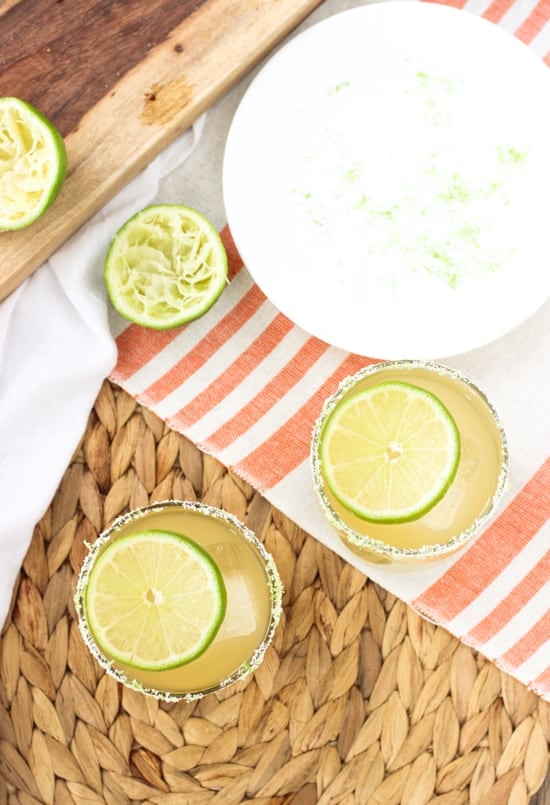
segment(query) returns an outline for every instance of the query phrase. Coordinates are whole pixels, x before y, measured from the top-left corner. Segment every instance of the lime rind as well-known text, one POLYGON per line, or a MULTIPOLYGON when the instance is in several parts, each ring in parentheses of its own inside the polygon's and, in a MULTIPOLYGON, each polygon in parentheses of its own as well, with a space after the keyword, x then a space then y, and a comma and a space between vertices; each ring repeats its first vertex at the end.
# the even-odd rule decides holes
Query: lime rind
POLYGON ((36 108, 21 99, 12 97, 1 97, 0 102, 0 230, 17 230, 28 226, 35 221, 51 206, 61 189, 67 173, 67 153, 63 138, 53 123, 36 108))
POLYGON ((320 435, 319 452, 323 474, 331 492, 346 509, 363 520, 385 524, 404 523, 417 520, 433 508, 444 496, 455 478, 461 457, 460 435, 452 415, 438 397, 423 388, 402 381, 387 381, 357 392, 339 401, 325 422, 320 435), (393 412, 390 406, 380 417, 379 406, 370 405, 376 395, 403 392, 406 406, 393 412), (413 405, 427 406, 427 410, 432 416, 427 418, 424 432, 412 431, 409 423, 415 421, 413 405), (357 421, 357 417, 363 416, 365 407, 369 408, 375 423, 375 431, 379 441, 369 437, 365 423, 357 421), (396 443, 404 449, 396 462, 383 460, 389 445, 396 443), (334 452, 331 437, 339 430, 339 450, 334 452), (373 498, 378 502, 385 500, 387 505, 374 508, 369 503, 373 498), (421 460, 427 451, 433 460, 441 456, 443 460, 428 462, 421 460), (347 488, 343 489, 339 479, 343 471, 347 488), (430 427, 434 430, 432 447, 425 441, 431 436, 430 427), (439 451, 433 445, 439 443, 443 444, 439 451), (399 496, 401 489, 406 493, 399 496))
POLYGON ((116 310, 125 318, 142 326, 161 330, 180 326, 194 320, 207 312, 217 300, 227 284, 228 266, 226 252, 217 230, 203 215, 192 208, 176 204, 160 204, 146 207, 131 218, 117 231, 105 258, 104 277, 109 297, 116 310))
POLYGON ((139 670, 162 671, 183 666, 204 653, 213 641, 225 617, 227 596, 222 574, 211 556, 194 541, 180 534, 163 530, 149 530, 121 537, 108 545, 97 557, 89 573, 84 599, 84 608, 91 632, 100 650, 115 661, 139 670), (159 590, 159 600, 152 606, 143 607, 143 596, 157 595, 159 590), (124 554, 126 573, 121 574, 116 559, 124 554), (181 582, 182 563, 187 565, 185 586, 181 582), (188 605, 191 600, 199 621, 194 621, 188 605))

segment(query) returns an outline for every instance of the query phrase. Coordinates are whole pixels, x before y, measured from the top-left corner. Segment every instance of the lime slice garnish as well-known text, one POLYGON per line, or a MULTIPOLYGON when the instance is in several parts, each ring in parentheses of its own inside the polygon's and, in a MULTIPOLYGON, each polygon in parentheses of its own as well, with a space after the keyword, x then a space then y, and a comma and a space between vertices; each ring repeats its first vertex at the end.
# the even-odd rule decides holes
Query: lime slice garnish
POLYGON ((323 474, 330 490, 346 509, 365 520, 384 523, 398 523, 417 519, 432 508, 443 496, 454 479, 460 458, 460 439, 457 427, 450 413, 440 400, 425 389, 403 382, 388 381, 360 391, 340 401, 329 416, 321 432, 320 455, 323 474))
POLYGON ((132 667, 147 670, 163 670, 184 665, 203 653, 213 640, 224 618, 226 607, 226 591, 220 570, 207 552, 190 539, 168 531, 150 530, 121 537, 110 543, 98 557, 90 572, 85 593, 85 610, 89 627, 98 646, 107 657, 132 667))
POLYGON ((197 318, 206 312, 220 296, 227 282, 227 255, 218 233, 213 225, 199 212, 181 205, 162 204, 146 207, 126 222, 115 235, 106 257, 104 273, 107 290, 113 305, 120 314, 134 323, 156 329, 166 329, 178 326, 197 318))
POLYGON ((14 97, 0 97, 0 230, 14 230, 24 228, 36 220, 52 204, 59 192, 66 176, 67 166, 67 155, 63 138, 53 123, 29 103, 14 97))

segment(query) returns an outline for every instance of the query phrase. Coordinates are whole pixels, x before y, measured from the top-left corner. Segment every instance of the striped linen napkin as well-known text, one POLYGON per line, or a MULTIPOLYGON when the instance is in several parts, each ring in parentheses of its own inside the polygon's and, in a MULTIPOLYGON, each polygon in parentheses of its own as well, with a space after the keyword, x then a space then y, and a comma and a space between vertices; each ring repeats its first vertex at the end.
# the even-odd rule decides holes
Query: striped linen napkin
MULTIPOLYGON (((548 303, 514 332, 483 348, 444 362, 462 370, 484 389, 498 410, 507 431, 511 456, 509 487, 498 516, 477 540, 454 556, 418 570, 403 570, 363 562, 347 549, 324 520, 314 495, 309 464, 311 430, 326 397, 335 390, 340 380, 373 360, 333 348, 294 325, 269 302, 247 272, 226 227, 221 227, 230 262, 230 285, 209 314, 188 326, 168 332, 149 332, 112 316, 111 324, 118 348, 118 362, 110 378, 167 422, 263 493, 269 501, 307 531, 395 595, 478 650, 538 694, 550 700, 550 556, 548 550, 550 535, 550 430, 548 380, 550 376, 550 307, 548 303)), ((450 4, 481 15, 516 35, 550 65, 550 0, 451 0, 450 4)), ((208 212, 214 220, 223 221, 221 194, 201 173, 207 163, 213 171, 221 162, 223 138, 206 131, 196 153, 178 174, 176 186, 191 189, 184 202, 208 212)), ((327 2, 309 18, 303 28, 324 17, 359 3, 327 2)), ((214 111, 213 120, 228 122, 237 104, 233 92, 214 111)))

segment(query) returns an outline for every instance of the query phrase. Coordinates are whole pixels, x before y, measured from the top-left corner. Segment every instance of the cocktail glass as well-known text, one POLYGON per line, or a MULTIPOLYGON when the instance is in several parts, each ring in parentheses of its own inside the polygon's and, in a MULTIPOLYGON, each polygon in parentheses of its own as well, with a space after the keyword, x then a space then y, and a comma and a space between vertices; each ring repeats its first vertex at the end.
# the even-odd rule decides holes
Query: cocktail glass
POLYGON ((479 532, 493 514, 505 489, 508 467, 508 448, 503 426, 493 406, 477 385, 458 371, 433 362, 404 360, 384 362, 368 366, 343 381, 335 392, 325 403, 313 432, 311 454, 314 486, 324 514, 343 540, 354 552, 371 561, 392 562, 437 559, 458 549, 479 532), (320 452, 320 443, 325 423, 337 404, 353 393, 384 381, 402 381, 422 387, 440 399, 452 415, 458 428, 461 441, 461 456, 456 476, 442 499, 431 509, 417 520, 393 524, 368 522, 350 512, 333 495, 325 480, 320 452))
POLYGON ((85 642, 95 658, 115 679, 133 689, 166 701, 196 700, 208 693, 216 692, 243 678, 259 666, 272 640, 282 609, 282 585, 274 560, 251 530, 230 513, 198 502, 169 500, 152 504, 118 517, 108 529, 102 533, 91 547, 80 572, 75 597, 79 627, 85 642), (132 533, 150 529, 176 532, 193 540, 208 552, 220 569, 227 593, 227 610, 219 631, 204 653, 190 662, 177 668, 159 671, 147 671, 126 666, 105 655, 96 643, 86 615, 86 594, 89 575, 96 559, 111 541, 132 533))

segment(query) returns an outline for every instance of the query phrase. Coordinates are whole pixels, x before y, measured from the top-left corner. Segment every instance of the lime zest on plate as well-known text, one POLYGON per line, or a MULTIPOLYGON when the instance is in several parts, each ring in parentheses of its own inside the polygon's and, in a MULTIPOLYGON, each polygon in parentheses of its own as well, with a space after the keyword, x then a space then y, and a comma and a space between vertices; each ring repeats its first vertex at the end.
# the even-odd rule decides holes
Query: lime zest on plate
POLYGON ((332 493, 350 512, 367 521, 385 523, 408 522, 419 518, 433 507, 444 495, 455 477, 460 458, 460 436, 452 415, 436 396, 423 388, 405 382, 387 381, 359 391, 337 404, 324 425, 320 440, 320 456, 323 474, 332 493))
POLYGON ((37 109, 27 102, 15 97, 0 97, 0 230, 16 230, 24 228, 36 220, 51 206, 63 185, 67 170, 67 154, 64 140, 55 125, 37 109))
POLYGON ((226 589, 218 566, 206 551, 192 540, 177 533, 161 530, 149 530, 120 537, 109 544, 98 556, 90 571, 85 592, 85 612, 89 627, 99 647, 108 658, 135 668, 156 671, 179 667, 201 655, 212 642, 224 618, 226 609, 226 589))
POLYGON ((114 307, 122 316, 139 325, 155 329, 167 329, 182 325, 203 315, 219 297, 226 286, 228 269, 226 252, 218 232, 206 217, 192 208, 176 204, 157 204, 144 208, 126 222, 117 232, 106 255, 104 275, 108 295, 114 307))

